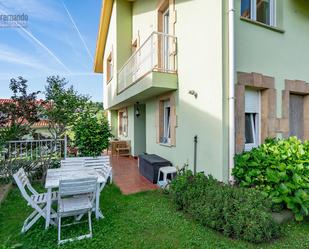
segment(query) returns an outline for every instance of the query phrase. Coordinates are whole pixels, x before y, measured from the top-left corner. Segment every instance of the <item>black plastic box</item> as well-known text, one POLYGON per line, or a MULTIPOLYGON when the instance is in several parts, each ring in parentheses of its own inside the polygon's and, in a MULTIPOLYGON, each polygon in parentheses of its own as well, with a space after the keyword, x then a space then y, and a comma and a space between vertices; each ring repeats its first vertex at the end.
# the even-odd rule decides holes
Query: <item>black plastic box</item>
POLYGON ((155 154, 144 154, 139 156, 139 171, 141 175, 142 175, 154 184, 157 183, 158 173, 158 172, 161 167, 172 166, 171 162, 155 154))

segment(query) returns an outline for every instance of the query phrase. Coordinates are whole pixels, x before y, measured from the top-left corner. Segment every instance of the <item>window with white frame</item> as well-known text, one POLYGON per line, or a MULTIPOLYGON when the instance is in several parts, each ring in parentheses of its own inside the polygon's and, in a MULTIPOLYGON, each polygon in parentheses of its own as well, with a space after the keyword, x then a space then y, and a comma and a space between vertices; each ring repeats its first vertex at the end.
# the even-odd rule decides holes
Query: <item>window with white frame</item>
POLYGON ((170 144, 171 140, 171 110, 170 101, 169 99, 163 101, 163 135, 160 142, 164 144, 170 144))
POLYGON ((260 91, 248 89, 246 89, 245 96, 245 151, 246 151, 250 150, 255 147, 258 147, 260 143, 260 116, 261 118, 260 109, 260 91))
POLYGON ((258 22, 263 23, 270 26, 276 26, 276 0, 241 0, 241 16, 258 22))

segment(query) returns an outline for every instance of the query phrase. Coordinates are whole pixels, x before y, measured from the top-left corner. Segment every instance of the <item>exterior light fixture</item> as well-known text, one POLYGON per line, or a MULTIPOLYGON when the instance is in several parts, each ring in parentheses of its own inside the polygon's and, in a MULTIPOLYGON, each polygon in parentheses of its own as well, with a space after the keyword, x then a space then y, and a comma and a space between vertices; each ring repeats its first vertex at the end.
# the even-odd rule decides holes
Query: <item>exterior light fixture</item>
POLYGON ((138 118, 140 115, 139 102, 136 102, 136 105, 135 116, 138 118))
POLYGON ((192 90, 191 89, 188 93, 191 95, 193 95, 196 99, 198 97, 198 93, 196 91, 192 90))

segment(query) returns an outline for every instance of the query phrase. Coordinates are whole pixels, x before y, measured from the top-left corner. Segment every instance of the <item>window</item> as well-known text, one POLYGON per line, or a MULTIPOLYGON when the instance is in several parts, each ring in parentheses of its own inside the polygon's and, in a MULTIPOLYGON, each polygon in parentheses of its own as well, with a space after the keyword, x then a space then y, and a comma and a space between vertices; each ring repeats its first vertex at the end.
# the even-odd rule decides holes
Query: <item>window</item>
POLYGON ((119 135, 122 136, 127 136, 128 134, 128 120, 127 109, 123 109, 118 112, 118 125, 119 135))
POLYGON ((164 144, 170 144, 171 140, 170 128, 171 122, 171 113, 170 100, 164 100, 163 103, 163 135, 160 142, 164 144))
POLYGON ((172 94, 168 94, 163 96, 158 99, 158 105, 156 115, 156 122, 157 134, 156 139, 157 143, 161 144, 162 145, 175 146, 176 144, 176 113, 175 98, 172 94))
POLYGON ((113 77, 113 63, 112 52, 111 52, 108 57, 107 60, 107 64, 106 69, 107 67, 106 76, 107 82, 109 82, 113 77))
POLYGON ((303 140, 304 136, 304 96, 295 94, 290 94, 289 107, 289 135, 291 136, 295 136, 302 140, 303 140))
POLYGON ((263 23, 270 26, 276 26, 276 0, 241 0, 241 16, 258 22, 263 23))
POLYGON ((258 146, 260 142, 260 92, 255 90, 247 89, 245 93, 245 151, 251 150, 253 148, 258 146))

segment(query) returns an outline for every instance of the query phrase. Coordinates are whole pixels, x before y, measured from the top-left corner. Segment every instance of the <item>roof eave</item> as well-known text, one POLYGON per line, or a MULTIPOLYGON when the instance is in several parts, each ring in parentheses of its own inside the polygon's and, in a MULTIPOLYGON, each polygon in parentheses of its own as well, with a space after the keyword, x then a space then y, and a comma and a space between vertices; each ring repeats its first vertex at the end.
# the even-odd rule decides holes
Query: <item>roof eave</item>
POLYGON ((104 54, 106 43, 108 32, 111 16, 112 12, 113 2, 115 0, 102 0, 102 5, 101 14, 98 33, 94 63, 94 72, 97 73, 103 73, 103 62, 104 54))

